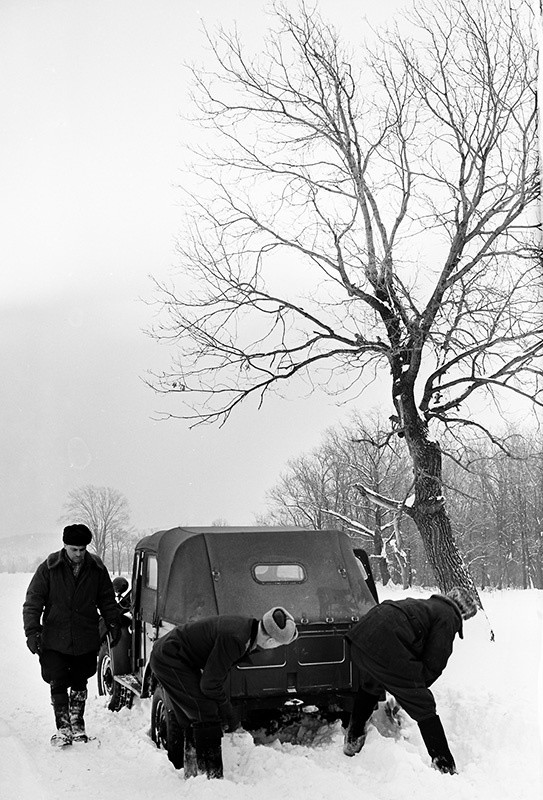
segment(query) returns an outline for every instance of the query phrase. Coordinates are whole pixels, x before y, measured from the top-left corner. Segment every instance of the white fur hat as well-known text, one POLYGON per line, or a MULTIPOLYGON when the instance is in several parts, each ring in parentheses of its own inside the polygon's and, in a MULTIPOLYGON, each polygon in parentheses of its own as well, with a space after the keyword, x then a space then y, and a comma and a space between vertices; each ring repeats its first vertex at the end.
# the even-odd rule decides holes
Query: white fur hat
POLYGON ((468 619, 475 615, 477 611, 477 604, 471 593, 465 588, 461 586, 456 586, 447 592, 446 596, 453 601, 458 607, 464 620, 468 619))
POLYGON ((274 607, 266 612, 263 616, 261 622, 262 627, 265 633, 277 642, 284 645, 289 644, 297 638, 298 634, 294 618, 287 610, 282 607, 274 607))

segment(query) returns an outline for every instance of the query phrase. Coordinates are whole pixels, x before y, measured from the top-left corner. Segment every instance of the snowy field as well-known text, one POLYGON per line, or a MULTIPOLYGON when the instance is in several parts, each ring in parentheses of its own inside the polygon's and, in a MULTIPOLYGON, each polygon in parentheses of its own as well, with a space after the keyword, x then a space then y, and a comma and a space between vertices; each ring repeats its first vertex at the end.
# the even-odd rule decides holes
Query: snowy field
MULTIPOLYGON (((539 800, 543 797, 542 658, 543 591, 509 591, 484 593, 484 602, 497 639, 491 644, 488 624, 481 614, 465 624, 465 640, 457 640, 448 668, 434 686, 438 707, 459 772, 456 776, 442 775, 429 767, 429 760, 415 723, 405 716, 400 737, 391 735, 381 710, 375 712, 366 745, 359 755, 348 759, 343 755, 340 723, 313 731, 310 725, 300 730, 300 744, 274 742, 256 747, 248 733, 227 735, 223 741, 225 781, 209 781, 203 776, 184 782, 182 771, 175 771, 164 752, 156 749, 149 737, 150 700, 136 701, 133 708, 112 715, 96 691, 96 678, 90 680, 86 729, 96 740, 59 751, 48 744, 54 728, 47 685, 40 678, 38 659, 27 650, 22 629, 21 609, 30 574, 0 575, 0 670, 2 685, 0 704, 0 799, 5 800, 137 800, 179 798, 190 800, 348 800, 452 800, 539 800)), ((409 592, 393 589, 381 591, 381 599, 429 595, 417 590, 409 592)))

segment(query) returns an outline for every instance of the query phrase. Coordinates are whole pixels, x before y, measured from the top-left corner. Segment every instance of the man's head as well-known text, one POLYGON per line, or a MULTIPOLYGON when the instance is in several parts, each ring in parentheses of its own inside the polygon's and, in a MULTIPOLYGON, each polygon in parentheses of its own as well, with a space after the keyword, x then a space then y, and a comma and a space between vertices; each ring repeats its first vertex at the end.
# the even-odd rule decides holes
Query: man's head
POLYGON ((64 548, 69 559, 75 563, 82 563, 85 554, 87 545, 92 541, 92 534, 87 526, 83 524, 73 524, 65 527, 63 533, 63 538, 64 548))
POLYGON ((477 612, 477 604, 472 594, 468 590, 460 586, 456 586, 446 593, 446 597, 453 601, 458 607, 464 620, 466 620, 474 616, 477 612))
POLYGON ((124 594, 127 590, 129 588, 129 584, 127 580, 123 576, 118 576, 113 579, 112 583, 115 594, 120 595, 124 594))
POLYGON ((265 613, 259 623, 256 642, 257 646, 263 649, 271 649, 292 643, 297 637, 298 633, 294 619, 292 615, 282 607, 274 607, 265 613))

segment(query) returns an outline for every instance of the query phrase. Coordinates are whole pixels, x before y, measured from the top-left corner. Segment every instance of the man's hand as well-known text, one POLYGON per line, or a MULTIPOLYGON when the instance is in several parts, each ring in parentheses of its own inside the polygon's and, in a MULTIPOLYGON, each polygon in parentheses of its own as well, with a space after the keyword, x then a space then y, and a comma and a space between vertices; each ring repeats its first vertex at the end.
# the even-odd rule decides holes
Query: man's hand
POLYGON ((26 642, 27 646, 31 653, 40 655, 42 651, 41 634, 39 631, 28 636, 26 642))
POLYGON ((236 709, 232 705, 229 700, 219 705, 219 713, 224 731, 230 733, 238 730, 241 726, 240 716, 236 709))

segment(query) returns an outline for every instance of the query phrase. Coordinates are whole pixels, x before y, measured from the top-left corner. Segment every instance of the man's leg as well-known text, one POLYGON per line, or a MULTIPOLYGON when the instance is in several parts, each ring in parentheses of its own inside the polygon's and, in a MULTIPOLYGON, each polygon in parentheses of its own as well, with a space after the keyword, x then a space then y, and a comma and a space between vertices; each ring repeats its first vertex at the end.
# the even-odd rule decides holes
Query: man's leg
POLYGON ((41 653, 40 661, 43 679, 50 684, 51 701, 53 708, 57 733, 51 737, 51 745, 62 747, 72 744, 72 732, 70 720, 68 692, 69 678, 69 669, 68 656, 52 650, 46 650, 41 653))
POLYGON ((222 727, 220 723, 216 722, 214 723, 200 723, 194 725, 194 740, 195 744, 198 773, 206 775, 208 779, 223 779, 222 746, 222 727))
POLYGON ((349 723, 345 734, 343 750, 344 754, 348 756, 353 756, 361 750, 365 742, 367 729, 367 723, 379 701, 379 696, 368 692, 361 688, 359 688, 354 704, 349 723))
POLYGON ((177 720, 184 729, 184 777, 188 778, 200 774, 205 774, 209 777, 222 777, 222 755, 221 750, 222 728, 219 716, 217 703, 203 695, 200 689, 200 673, 177 661, 173 665, 155 657, 151 664, 154 673, 168 695, 177 720))
POLYGON ((69 657, 69 684, 71 688, 69 695, 69 710, 72 733, 72 740, 76 742, 88 742, 88 737, 85 729, 84 714, 87 697, 87 684, 88 678, 95 674, 97 665, 97 654, 94 650, 81 655, 69 657))

